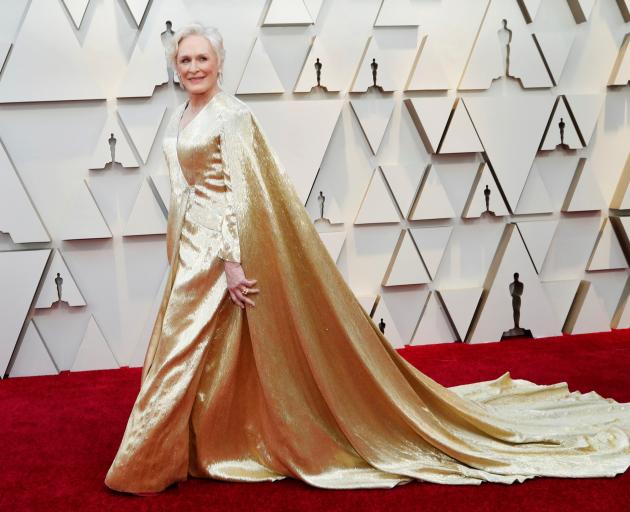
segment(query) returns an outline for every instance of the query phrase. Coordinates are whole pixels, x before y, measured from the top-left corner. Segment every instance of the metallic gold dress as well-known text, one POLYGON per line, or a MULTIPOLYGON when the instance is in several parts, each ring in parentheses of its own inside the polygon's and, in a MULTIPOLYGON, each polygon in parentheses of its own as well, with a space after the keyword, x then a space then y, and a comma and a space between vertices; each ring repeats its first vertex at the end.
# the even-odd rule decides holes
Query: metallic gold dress
POLYGON ((614 476, 630 467, 630 404, 621 404, 594 393, 570 392, 565 383, 544 386, 503 375, 495 380, 445 388, 420 372, 393 349, 357 301, 325 249, 309 217, 252 113, 241 101, 221 91, 179 132, 183 104, 172 115, 163 144, 172 184, 166 247, 171 271, 145 359, 141 389, 132 409, 120 447, 104 481, 112 490, 152 493, 190 476, 253 482, 293 477, 322 488, 389 488, 415 479, 448 484, 477 484, 483 481, 510 483, 541 475, 564 477, 614 476), (260 293, 255 296, 256 307, 243 310, 229 300, 222 260, 240 261, 247 277, 257 279, 260 293))

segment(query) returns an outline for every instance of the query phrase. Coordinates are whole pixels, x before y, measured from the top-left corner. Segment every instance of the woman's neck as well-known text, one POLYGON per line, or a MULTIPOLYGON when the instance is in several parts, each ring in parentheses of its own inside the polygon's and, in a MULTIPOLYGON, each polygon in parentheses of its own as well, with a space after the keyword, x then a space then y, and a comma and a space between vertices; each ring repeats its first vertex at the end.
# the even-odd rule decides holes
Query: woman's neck
POLYGON ((200 94, 195 94, 189 95, 188 103, 190 108, 196 110, 200 109, 210 101, 211 101, 214 96, 222 90, 217 86, 204 93, 200 94))

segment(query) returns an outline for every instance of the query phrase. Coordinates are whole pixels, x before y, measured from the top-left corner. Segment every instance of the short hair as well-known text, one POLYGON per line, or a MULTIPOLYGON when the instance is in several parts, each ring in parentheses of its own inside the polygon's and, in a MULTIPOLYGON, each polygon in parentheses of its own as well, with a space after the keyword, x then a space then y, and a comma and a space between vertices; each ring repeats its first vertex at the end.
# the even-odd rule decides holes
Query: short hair
POLYGON ((215 27, 209 26, 205 26, 198 22, 194 22, 180 27, 168 41, 165 48, 167 60, 174 70, 176 70, 176 60, 179 44, 182 39, 190 35, 200 35, 204 37, 209 41, 219 60, 219 76, 221 76, 225 57, 225 50, 223 44, 223 38, 219 31, 215 27))

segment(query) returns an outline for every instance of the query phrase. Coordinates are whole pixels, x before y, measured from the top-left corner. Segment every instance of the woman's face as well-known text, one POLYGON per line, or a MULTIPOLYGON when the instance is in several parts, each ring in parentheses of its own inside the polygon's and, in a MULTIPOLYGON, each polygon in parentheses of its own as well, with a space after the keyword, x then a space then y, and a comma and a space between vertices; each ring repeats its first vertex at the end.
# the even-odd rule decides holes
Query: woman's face
POLYGON ((181 83, 189 94, 204 94, 218 89, 218 85, 217 81, 219 69, 219 61, 215 51, 209 41, 201 35, 194 34, 185 37, 179 42, 176 60, 176 70, 180 78, 181 83))

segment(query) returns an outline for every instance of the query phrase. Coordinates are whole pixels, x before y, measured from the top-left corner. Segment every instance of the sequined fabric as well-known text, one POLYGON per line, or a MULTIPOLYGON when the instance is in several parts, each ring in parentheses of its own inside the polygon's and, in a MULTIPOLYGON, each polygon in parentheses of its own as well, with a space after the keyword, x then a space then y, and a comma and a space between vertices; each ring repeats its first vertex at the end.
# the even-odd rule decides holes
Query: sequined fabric
POLYGON ((176 136, 183 105, 174 112, 163 143, 172 183, 167 242, 171 271, 145 358, 141 389, 132 409, 120 447, 104 481, 110 488, 128 492, 154 492, 190 476, 249 482, 295 477, 320 488, 389 488, 415 479, 448 484, 476 484, 486 481, 510 483, 541 475, 564 477, 614 476, 630 467, 630 406, 591 393, 570 392, 565 383, 541 385, 503 375, 496 379, 447 389, 412 366, 392 348, 352 294, 326 250, 289 179, 269 145, 255 117, 241 101, 221 91, 176 136), (242 310, 228 300, 222 260, 240 261, 247 277, 259 280, 256 307, 242 310))

